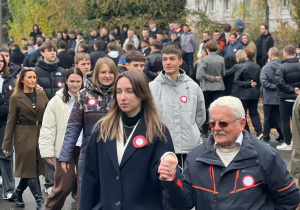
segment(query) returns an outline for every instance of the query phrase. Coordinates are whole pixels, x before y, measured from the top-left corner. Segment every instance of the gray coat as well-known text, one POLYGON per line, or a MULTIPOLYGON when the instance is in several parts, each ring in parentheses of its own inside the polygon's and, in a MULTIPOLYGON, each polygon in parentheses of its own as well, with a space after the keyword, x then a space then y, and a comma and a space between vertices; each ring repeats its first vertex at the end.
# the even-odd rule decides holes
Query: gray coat
POLYGON ((271 61, 264 66, 261 71, 260 78, 261 85, 263 89, 263 104, 272 105, 279 105, 279 100, 277 92, 277 87, 275 83, 275 73, 278 68, 281 64, 281 60, 277 59, 271 61))
POLYGON ((224 77, 225 75, 225 69, 224 58, 220 56, 215 53, 210 53, 210 54, 202 58, 201 62, 197 65, 196 79, 200 81, 200 86, 203 92, 204 91, 220 91, 225 90, 223 79, 219 81, 215 81, 215 77, 219 76, 224 77))
POLYGON ((191 31, 188 31, 188 32, 181 34, 180 38, 181 48, 182 52, 185 53, 194 53, 196 51, 197 47, 197 43, 196 39, 194 35, 191 31))
POLYGON ((158 112, 166 126, 167 126, 171 134, 176 154, 186 154, 202 142, 199 129, 205 121, 206 115, 203 93, 198 85, 180 69, 180 74, 174 82, 170 77, 165 75, 164 71, 160 74, 149 84, 158 112))

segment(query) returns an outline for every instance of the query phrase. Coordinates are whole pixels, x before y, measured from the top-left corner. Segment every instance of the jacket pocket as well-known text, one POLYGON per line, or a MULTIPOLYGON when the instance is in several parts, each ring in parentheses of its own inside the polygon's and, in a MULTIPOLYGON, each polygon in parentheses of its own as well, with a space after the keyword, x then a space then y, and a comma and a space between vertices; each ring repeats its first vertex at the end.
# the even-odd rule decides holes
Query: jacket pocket
POLYGON ((14 138, 15 144, 16 147, 20 146, 23 141, 25 137, 25 127, 27 127, 23 125, 19 125, 16 130, 14 138))

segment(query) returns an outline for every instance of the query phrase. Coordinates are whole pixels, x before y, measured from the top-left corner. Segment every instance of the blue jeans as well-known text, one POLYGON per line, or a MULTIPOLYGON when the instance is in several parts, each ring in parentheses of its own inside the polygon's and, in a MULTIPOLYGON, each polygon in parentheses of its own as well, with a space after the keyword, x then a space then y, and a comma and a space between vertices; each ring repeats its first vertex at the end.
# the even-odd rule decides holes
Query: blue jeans
POLYGON ((183 59, 188 65, 190 71, 190 75, 194 69, 193 64, 194 57, 193 53, 185 53, 183 57, 183 59))

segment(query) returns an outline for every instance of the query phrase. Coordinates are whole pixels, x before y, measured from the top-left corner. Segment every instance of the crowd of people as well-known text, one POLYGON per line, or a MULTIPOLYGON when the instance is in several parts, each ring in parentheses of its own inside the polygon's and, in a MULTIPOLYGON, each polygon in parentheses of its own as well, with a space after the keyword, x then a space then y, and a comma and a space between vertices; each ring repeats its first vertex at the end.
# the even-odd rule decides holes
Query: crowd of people
POLYGON ((252 41, 249 29, 238 18, 232 28, 230 24, 223 24, 224 31, 204 32, 199 47, 195 36, 188 25, 175 21, 169 24, 169 30, 164 34, 152 19, 148 27, 141 31, 141 36, 129 25, 116 26, 110 32, 106 27, 90 29, 90 37, 76 30, 58 31, 56 39, 43 33, 35 24, 29 38, 22 38, 22 51, 19 44, 14 42, 9 44, 9 49, 0 48, 0 143, 2 151, 0 155, 0 173, 4 200, 15 201, 16 207, 25 207, 22 194, 28 186, 36 202, 36 209, 62 209, 67 196, 71 193, 79 209, 85 210, 92 209, 139 209, 144 210, 195 209, 296 209, 300 201, 298 188, 293 178, 300 178, 299 170, 300 136, 300 62, 300 46, 286 45, 283 50, 283 61, 266 24, 260 25, 260 35, 256 44, 252 41), (276 149, 293 151, 289 171, 275 149, 269 146, 271 128, 276 128, 279 135, 276 141, 281 143, 276 149), (45 192, 48 196, 44 202, 39 176, 45 176, 45 192), (251 135, 247 119, 248 112, 257 137, 251 135), (263 105, 263 125, 257 108, 261 97, 263 105), (21 178, 16 188, 14 176, 21 178), (194 61, 194 54, 199 60, 194 61), (292 130, 290 121, 292 117, 292 130))

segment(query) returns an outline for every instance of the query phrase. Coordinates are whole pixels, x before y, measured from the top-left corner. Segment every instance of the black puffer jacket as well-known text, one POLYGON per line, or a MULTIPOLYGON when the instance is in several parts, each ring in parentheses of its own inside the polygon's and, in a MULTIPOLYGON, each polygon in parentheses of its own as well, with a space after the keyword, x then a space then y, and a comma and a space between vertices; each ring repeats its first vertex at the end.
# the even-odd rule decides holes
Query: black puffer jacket
POLYGON ((44 90, 49 100, 50 100, 61 87, 64 81, 65 71, 66 70, 61 67, 59 67, 59 59, 55 58, 57 59, 52 64, 48 64, 44 61, 43 57, 39 57, 35 68, 38 75, 38 83, 44 90))
POLYGON ((15 68, 11 68, 10 70, 10 74, 5 78, 4 79, 2 89, 2 93, 0 93, 0 121, 6 121, 7 119, 8 114, 9 110, 9 105, 10 97, 12 94, 15 87, 15 83, 16 77, 19 71, 15 68))
POLYGON ((260 95, 260 73, 261 69, 259 65, 252 61, 248 60, 243 64, 241 70, 236 71, 234 79, 234 84, 238 86, 238 98, 242 100, 250 100, 259 99, 260 95), (254 87, 251 86, 251 80, 252 80, 258 84, 254 87))
POLYGON ((161 52, 157 51, 154 51, 156 52, 152 52, 148 57, 147 55, 147 59, 145 62, 144 68, 144 72, 148 78, 149 82, 154 80, 158 74, 157 72, 162 71, 163 69, 162 60, 162 56, 161 52))
POLYGON ((294 92, 296 87, 300 88, 300 66, 299 59, 297 58, 290 58, 282 61, 282 63, 276 71, 275 78, 275 82, 277 86, 278 90, 278 95, 280 99, 296 99, 298 95, 294 92))

